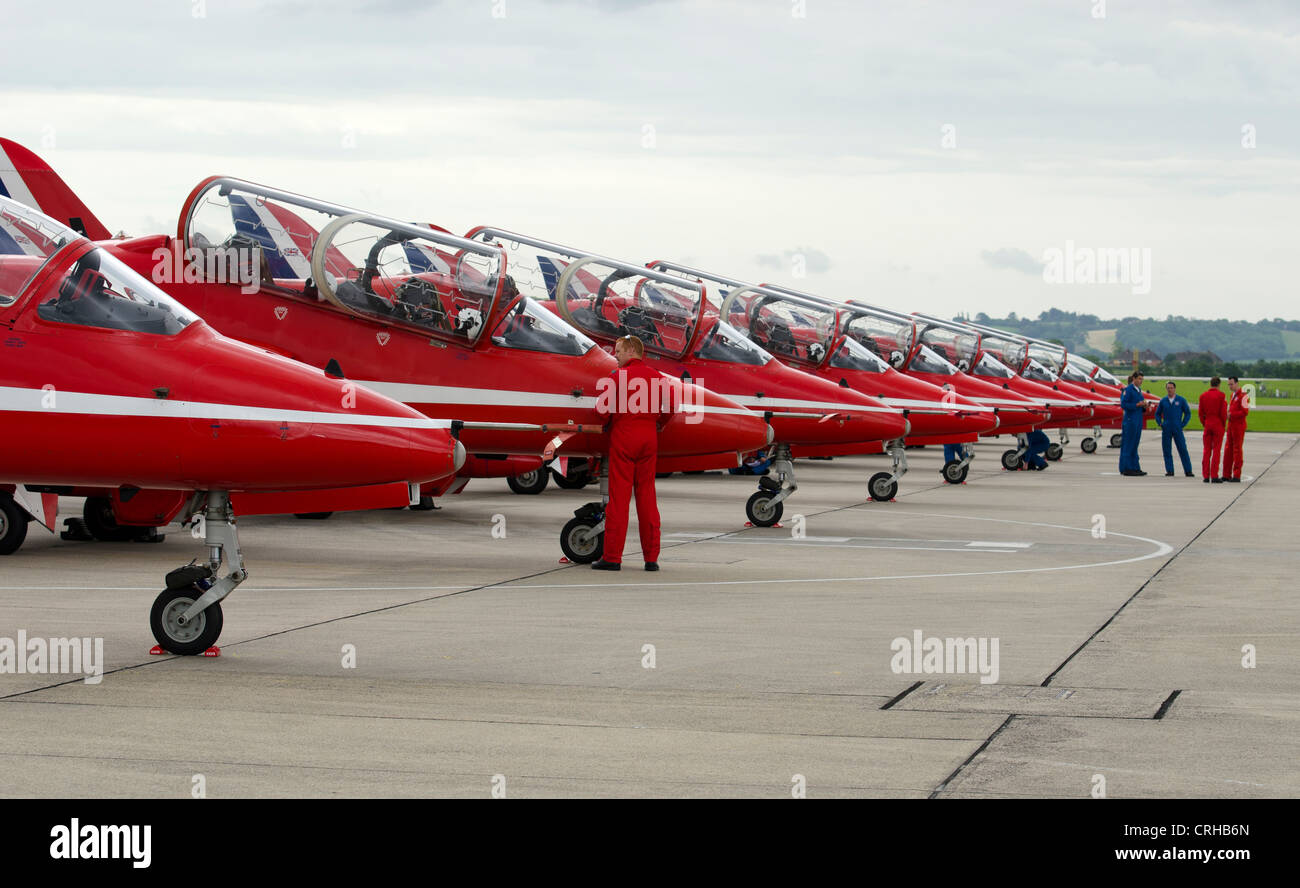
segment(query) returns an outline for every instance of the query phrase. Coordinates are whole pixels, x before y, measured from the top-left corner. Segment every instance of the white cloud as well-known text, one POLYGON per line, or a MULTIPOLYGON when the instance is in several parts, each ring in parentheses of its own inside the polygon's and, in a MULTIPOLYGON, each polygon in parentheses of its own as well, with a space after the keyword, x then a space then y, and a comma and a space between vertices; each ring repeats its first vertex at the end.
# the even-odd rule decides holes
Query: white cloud
POLYGON ((830 296, 863 295, 907 310, 1004 312, 1029 305, 1128 314, 1131 300, 1101 290, 1061 293, 1029 275, 1008 275, 981 254, 1011 244, 1033 256, 1062 243, 1152 247, 1156 269, 1144 312, 1246 317, 1294 315, 1295 289, 1284 277, 1300 224, 1299 12, 1284 2, 1109 4, 1106 20, 1091 20, 1088 2, 873 4, 818 0, 796 21, 785 1, 506 0, 506 18, 492 18, 493 3, 207 0, 204 20, 191 17, 192 4, 122 0, 7 11, 5 24, 19 37, 7 45, 3 133, 44 154, 110 226, 142 233, 175 216, 186 193, 203 175, 227 173, 405 218, 437 222, 458 231, 489 222, 632 260, 693 255, 704 269, 752 279, 786 274, 790 262, 771 245, 816 243, 826 261, 814 284, 830 296), (1256 126, 1258 147, 1242 148, 1240 127, 1256 126), (941 126, 955 127, 956 147, 942 147, 941 126), (780 255, 780 268, 758 260, 780 255))

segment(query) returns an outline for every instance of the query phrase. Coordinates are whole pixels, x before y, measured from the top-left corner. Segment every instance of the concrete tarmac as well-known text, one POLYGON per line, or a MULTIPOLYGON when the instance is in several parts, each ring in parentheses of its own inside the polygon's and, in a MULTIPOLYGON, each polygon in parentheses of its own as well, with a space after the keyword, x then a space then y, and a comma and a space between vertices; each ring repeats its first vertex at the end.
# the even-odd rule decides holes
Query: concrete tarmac
MULTIPOLYGON (((149 610, 165 572, 204 554, 187 530, 171 527, 163 544, 65 543, 34 524, 23 550, 0 561, 0 637, 102 637, 105 675, 94 685, 77 675, 0 672, 0 796, 188 797, 199 783, 209 797, 358 796, 695 796, 826 797, 1088 797, 1102 786, 1109 797, 1291 797, 1300 789, 1300 612, 1295 517, 1300 495, 1300 448, 1294 435, 1248 434, 1244 483, 1213 485, 1163 473, 1158 434, 1147 433, 1140 452, 1147 478, 1117 476, 1118 449, 1081 454, 1078 434, 1047 472, 1003 472, 997 458, 1010 439, 981 442, 966 485, 941 482, 941 448, 908 451, 911 467, 893 504, 866 501, 866 480, 889 462, 874 456, 797 463, 799 485, 779 528, 744 528, 743 506, 757 479, 714 473, 659 481, 665 546, 659 574, 641 571, 633 519, 624 571, 613 575, 559 562, 558 529, 597 489, 514 496, 501 480, 476 481, 437 510, 338 514, 325 522, 255 516, 238 524, 250 579, 227 600, 220 658, 150 656, 149 610)), ((80 500, 64 499, 61 518, 79 514, 80 500)), ((1198 474, 1200 435, 1187 436, 1198 474)))

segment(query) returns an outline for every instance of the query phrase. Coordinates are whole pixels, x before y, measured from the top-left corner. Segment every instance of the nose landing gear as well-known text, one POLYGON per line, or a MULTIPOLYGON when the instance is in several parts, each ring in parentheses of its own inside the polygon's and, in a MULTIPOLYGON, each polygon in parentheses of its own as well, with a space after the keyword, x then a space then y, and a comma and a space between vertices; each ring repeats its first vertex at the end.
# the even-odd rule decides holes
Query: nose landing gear
POLYGON ((1055 442, 1050 444, 1044 454, 1045 458, 1050 461, 1058 461, 1063 457, 1064 451, 1064 446, 1068 444, 1070 440, 1067 429, 1059 429, 1059 443, 1055 442))
POLYGON ((770 467, 770 474, 760 478, 758 491, 749 498, 745 507, 747 519, 755 526, 764 527, 774 526, 780 519, 783 513, 783 502, 791 496, 797 489, 792 458, 788 444, 778 444, 774 446, 770 467))
POLYGON ((1017 436, 1018 445, 1016 449, 1009 449, 1002 454, 1001 462, 1005 470, 1012 471, 1019 469, 1024 456, 1027 452, 1028 447, 1027 440, 1027 435, 1020 432, 1017 436))
POLYGON ((589 564, 599 559, 603 553, 606 506, 608 502, 608 475, 602 463, 599 477, 601 501, 586 504, 574 512, 574 517, 565 524, 561 532, 561 548, 566 558, 572 563, 589 564))
POLYGON ((898 480, 909 471, 903 439, 896 439, 885 443, 886 452, 890 453, 893 463, 893 471, 876 473, 869 479, 868 490, 871 500, 879 502, 886 502, 894 499, 898 489, 898 480))
POLYGON ((960 484, 964 482, 968 474, 970 464, 974 457, 973 444, 962 444, 962 459, 946 462, 942 470, 942 475, 945 481, 951 484, 960 484))
POLYGON ((198 655, 212 647, 220 636, 223 626, 223 615, 220 602, 247 578, 228 492, 212 491, 207 494, 206 510, 202 519, 208 555, 208 564, 191 564, 172 571, 166 577, 167 588, 156 598, 151 610, 150 623, 155 639, 164 650, 177 655, 198 655), (225 576, 218 576, 224 561, 230 571, 225 576))

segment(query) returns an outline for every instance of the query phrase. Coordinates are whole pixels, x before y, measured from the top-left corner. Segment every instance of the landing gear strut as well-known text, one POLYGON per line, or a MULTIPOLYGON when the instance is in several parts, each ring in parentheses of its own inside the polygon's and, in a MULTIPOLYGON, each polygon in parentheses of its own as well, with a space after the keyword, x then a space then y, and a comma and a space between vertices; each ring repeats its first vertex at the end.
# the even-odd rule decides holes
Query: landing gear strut
POLYGON ((1096 451, 1101 435, 1100 427, 1094 426, 1092 430, 1092 435, 1083 439, 1080 444, 1081 450, 1085 453, 1090 454, 1096 451))
POLYGON ((219 637, 223 626, 223 616, 220 602, 247 578, 228 492, 211 490, 208 495, 203 524, 208 555, 208 564, 191 564, 174 570, 167 575, 167 588, 155 599, 150 616, 151 629, 162 649, 177 655, 197 655, 212 647, 219 637), (224 561, 230 571, 225 576, 218 576, 224 561))
POLYGON ((1045 458, 1050 461, 1058 461, 1063 457, 1064 451, 1064 446, 1069 443, 1069 439, 1068 430, 1063 428, 1059 430, 1059 443, 1054 442, 1049 445, 1044 454, 1045 458))
POLYGON ((1001 461, 1003 467, 1009 471, 1013 471, 1020 468, 1024 456, 1027 452, 1028 447, 1027 442, 1027 436, 1024 432, 1016 435, 1018 444, 1017 449, 1009 449, 1002 454, 1001 461))
POLYGON ((772 452, 768 475, 760 477, 758 491, 751 496, 745 505, 746 515, 752 525, 762 527, 772 527, 779 521, 783 513, 783 503, 798 489, 789 444, 775 444, 772 452))
POLYGON ((567 522, 561 532, 561 548, 566 558, 571 562, 581 564, 590 564, 599 559, 603 553, 606 508, 608 501, 608 476, 602 463, 599 476, 601 501, 586 504, 574 512, 574 517, 567 522))
POLYGON ((884 502, 894 499, 898 489, 898 481, 908 470, 905 449, 902 438, 886 442, 885 448, 893 460, 893 471, 876 473, 870 479, 868 483, 869 496, 873 501, 884 502))
POLYGON ((947 483, 954 484, 960 484, 964 482, 968 474, 970 464, 974 457, 974 449, 972 444, 962 444, 962 459, 946 462, 942 470, 942 476, 947 483))

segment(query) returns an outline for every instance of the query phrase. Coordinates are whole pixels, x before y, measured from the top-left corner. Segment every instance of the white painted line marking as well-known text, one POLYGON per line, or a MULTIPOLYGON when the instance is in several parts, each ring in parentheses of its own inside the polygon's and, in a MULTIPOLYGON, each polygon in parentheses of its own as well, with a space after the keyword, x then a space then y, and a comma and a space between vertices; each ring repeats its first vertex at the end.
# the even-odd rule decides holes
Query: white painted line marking
POLYGON ((1030 548, 1032 544, 1025 542, 1007 542, 985 541, 972 541, 965 544, 969 547, 1002 547, 1016 549, 1023 549, 1030 548))

